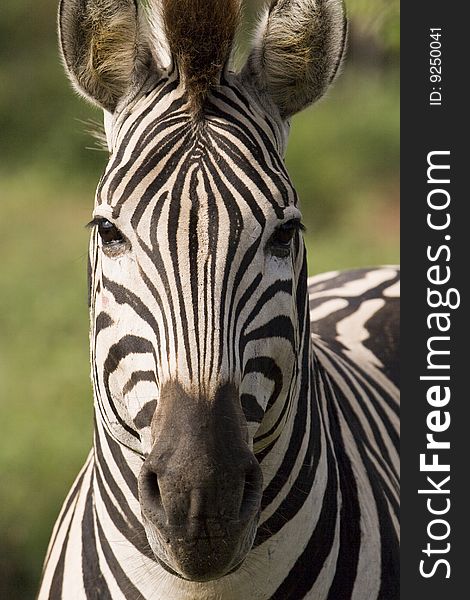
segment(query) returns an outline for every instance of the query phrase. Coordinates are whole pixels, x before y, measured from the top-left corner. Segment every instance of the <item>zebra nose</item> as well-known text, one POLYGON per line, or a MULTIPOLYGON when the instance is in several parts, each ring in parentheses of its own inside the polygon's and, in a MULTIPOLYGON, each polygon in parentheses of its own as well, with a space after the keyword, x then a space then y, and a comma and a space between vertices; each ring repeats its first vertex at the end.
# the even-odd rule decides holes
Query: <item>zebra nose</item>
POLYGON ((250 519, 259 512, 260 508, 262 492, 262 474, 260 466, 256 459, 254 459, 246 470, 242 500, 240 507, 239 517, 242 522, 250 519))
POLYGON ((138 485, 140 501, 142 510, 145 515, 155 526, 159 527, 164 526, 167 522, 166 512, 164 508, 159 484, 158 475, 153 469, 144 463, 139 476, 138 485))
POLYGON ((211 398, 191 396, 175 381, 162 386, 157 410, 152 423, 153 447, 143 464, 139 476, 139 500, 148 542, 157 561, 171 573, 193 581, 205 581, 219 578, 241 565, 252 545, 255 537, 261 503, 262 485, 261 467, 247 442, 246 426, 241 412, 237 388, 229 383, 221 386, 211 398))
POLYGON ((216 530, 226 521, 244 523, 255 517, 259 510, 262 492, 262 476, 260 466, 253 455, 235 470, 233 463, 225 469, 223 465, 208 467, 205 472, 213 475, 202 478, 198 475, 199 468, 193 473, 162 464, 162 461, 147 459, 142 467, 139 479, 139 491, 141 507, 145 516, 159 529, 184 527, 189 534, 197 535, 198 523, 216 530))

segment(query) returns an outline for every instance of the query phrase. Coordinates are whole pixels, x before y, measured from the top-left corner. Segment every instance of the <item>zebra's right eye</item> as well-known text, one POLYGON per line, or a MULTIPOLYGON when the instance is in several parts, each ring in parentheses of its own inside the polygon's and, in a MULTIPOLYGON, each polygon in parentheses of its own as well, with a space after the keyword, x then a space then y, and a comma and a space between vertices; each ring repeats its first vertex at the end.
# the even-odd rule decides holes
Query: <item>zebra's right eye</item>
POLYGON ((107 219, 100 217, 95 217, 86 227, 97 227, 100 236, 104 247, 109 247, 116 246, 125 242, 125 237, 115 225, 107 219))
POLYGON ((124 242, 124 237, 122 234, 113 223, 106 219, 99 219, 98 224, 97 222, 98 231, 104 246, 109 246, 113 245, 124 242))

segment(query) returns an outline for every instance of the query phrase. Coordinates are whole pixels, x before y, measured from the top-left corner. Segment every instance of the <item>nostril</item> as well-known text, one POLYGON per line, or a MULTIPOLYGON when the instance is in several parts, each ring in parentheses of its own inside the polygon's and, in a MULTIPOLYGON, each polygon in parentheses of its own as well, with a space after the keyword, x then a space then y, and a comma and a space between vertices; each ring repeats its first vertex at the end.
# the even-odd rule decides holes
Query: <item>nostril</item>
POLYGON ((147 468, 141 474, 139 481, 139 490, 142 509, 146 517, 156 524, 161 524, 165 522, 166 516, 163 504, 158 477, 156 473, 147 468))
POLYGON ((158 477, 156 473, 148 471, 146 478, 146 486, 147 494, 152 497, 156 498, 160 498, 160 490, 158 481, 158 477))
POLYGON ((258 462, 248 468, 245 475, 244 491, 240 508, 240 514, 239 516, 241 520, 246 520, 254 516, 259 510, 261 501, 262 487, 262 475, 258 462))

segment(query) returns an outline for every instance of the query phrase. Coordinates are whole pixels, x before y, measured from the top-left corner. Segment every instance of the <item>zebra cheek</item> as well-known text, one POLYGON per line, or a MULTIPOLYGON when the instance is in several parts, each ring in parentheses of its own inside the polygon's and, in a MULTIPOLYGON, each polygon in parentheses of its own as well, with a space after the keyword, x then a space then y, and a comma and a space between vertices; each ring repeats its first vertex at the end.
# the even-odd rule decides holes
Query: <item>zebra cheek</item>
POLYGON ((103 294, 100 299, 101 303, 101 309, 105 311, 108 310, 110 302, 108 296, 104 294, 103 294))

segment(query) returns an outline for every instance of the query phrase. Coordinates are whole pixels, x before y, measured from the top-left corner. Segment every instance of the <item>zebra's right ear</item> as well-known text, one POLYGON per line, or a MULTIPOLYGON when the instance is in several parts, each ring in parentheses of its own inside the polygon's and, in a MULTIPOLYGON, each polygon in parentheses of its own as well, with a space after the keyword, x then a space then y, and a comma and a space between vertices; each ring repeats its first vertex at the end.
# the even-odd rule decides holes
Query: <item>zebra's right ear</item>
POLYGON ((151 46, 139 13, 136 0, 61 0, 59 8, 59 39, 66 70, 75 88, 88 99, 108 111, 113 112, 120 100, 135 86, 146 78, 152 62, 151 46))

